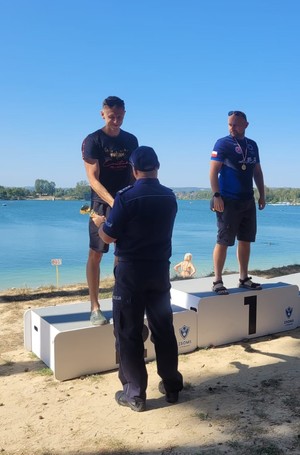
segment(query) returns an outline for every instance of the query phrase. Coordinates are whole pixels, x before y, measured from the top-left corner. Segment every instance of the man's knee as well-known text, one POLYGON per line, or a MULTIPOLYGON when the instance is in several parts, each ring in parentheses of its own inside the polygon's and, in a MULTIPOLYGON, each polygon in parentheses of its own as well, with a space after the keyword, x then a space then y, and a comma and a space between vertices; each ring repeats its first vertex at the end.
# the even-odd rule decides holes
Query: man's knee
POLYGON ((89 260, 92 262, 96 263, 100 263, 100 262, 102 258, 103 254, 102 252, 98 252, 92 249, 90 249, 89 252, 89 260))

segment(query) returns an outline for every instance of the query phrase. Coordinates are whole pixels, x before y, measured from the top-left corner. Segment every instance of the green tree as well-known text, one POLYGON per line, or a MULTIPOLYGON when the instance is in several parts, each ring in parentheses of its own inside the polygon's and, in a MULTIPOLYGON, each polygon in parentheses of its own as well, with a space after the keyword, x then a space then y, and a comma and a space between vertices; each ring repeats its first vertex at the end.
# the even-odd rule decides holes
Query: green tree
POLYGON ((46 180, 41 179, 37 179, 35 182, 35 191, 40 194, 43 195, 54 195, 55 193, 55 186, 56 186, 54 182, 50 182, 46 180))
POLYGON ((73 196, 77 199, 79 199, 88 200, 90 197, 90 188, 89 184, 85 181, 81 181, 77 183, 75 188, 73 192, 73 196))
POLYGON ((6 188, 2 186, 0 186, 0 199, 4 200, 7 199, 8 199, 7 188, 6 188))

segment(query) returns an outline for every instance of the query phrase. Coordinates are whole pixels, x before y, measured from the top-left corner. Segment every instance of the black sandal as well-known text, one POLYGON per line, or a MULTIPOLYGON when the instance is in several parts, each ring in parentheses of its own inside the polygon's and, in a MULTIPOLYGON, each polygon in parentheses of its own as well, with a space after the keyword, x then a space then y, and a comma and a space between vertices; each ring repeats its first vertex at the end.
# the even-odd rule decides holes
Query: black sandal
POLYGON ((258 283, 256 283, 252 282, 252 277, 247 277, 244 279, 239 279, 239 288, 243 288, 251 290, 261 290, 262 288, 262 286, 258 283))
POLYGON ((222 280, 218 280, 220 281, 213 282, 213 285, 212 290, 218 295, 228 295, 229 293, 227 289, 223 284, 223 282, 222 280))

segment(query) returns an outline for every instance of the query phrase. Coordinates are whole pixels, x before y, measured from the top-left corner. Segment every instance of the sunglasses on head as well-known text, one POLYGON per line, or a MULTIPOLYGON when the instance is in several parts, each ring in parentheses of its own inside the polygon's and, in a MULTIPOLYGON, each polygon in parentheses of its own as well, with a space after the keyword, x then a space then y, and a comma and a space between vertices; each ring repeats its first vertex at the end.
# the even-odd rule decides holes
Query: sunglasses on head
POLYGON ((247 119, 246 114, 241 111, 229 111, 228 114, 228 116, 234 115, 239 116, 245 119, 246 121, 247 119))

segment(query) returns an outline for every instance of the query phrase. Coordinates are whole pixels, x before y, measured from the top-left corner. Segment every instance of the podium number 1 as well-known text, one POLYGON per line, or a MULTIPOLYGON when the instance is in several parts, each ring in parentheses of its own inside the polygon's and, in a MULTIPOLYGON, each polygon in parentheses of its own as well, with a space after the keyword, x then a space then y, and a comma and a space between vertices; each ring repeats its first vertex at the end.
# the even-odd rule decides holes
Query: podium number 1
POLYGON ((244 301, 244 305, 249 305, 249 324, 248 333, 249 335, 257 333, 256 332, 257 310, 257 296, 255 295, 253 296, 245 297, 244 301))

